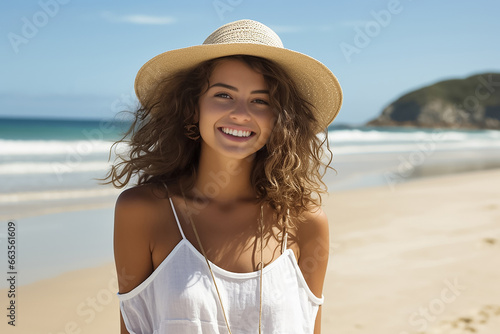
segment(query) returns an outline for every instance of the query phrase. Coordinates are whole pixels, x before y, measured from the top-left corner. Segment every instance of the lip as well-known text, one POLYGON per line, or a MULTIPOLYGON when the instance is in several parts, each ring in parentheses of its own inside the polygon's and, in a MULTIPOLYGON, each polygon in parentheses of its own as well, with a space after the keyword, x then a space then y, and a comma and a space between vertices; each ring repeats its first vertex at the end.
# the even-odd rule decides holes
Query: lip
POLYGON ((255 132, 247 128, 243 128, 231 126, 221 126, 223 127, 218 127, 217 129, 220 133, 224 137, 232 141, 239 142, 245 142, 253 138, 256 134, 255 132), (251 132, 250 136, 246 137, 239 137, 224 133, 221 128, 226 128, 239 131, 249 131, 251 132))

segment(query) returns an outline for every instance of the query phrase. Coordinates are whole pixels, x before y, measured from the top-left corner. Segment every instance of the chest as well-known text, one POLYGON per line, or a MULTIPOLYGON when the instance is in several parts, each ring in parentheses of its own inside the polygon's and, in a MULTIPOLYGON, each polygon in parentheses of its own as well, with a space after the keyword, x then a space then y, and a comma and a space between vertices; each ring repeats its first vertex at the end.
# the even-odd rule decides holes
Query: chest
MULTIPOLYGON (((225 270, 236 273, 246 273, 253 272, 258 270, 261 257, 260 211, 258 207, 246 206, 224 210, 212 207, 208 207, 191 213, 191 217, 188 216, 187 211, 181 203, 177 202, 176 209, 178 223, 175 221, 165 226, 164 233, 156 233, 152 256, 154 269, 167 257, 169 253, 182 239, 182 233, 187 240, 199 253, 203 255, 202 246, 208 259, 217 266, 225 270), (195 233, 195 228, 198 233, 199 241, 195 233), (171 238, 174 234, 177 238, 171 238)), ((273 226, 273 213, 263 210, 264 234, 262 240, 262 256, 265 267, 277 259, 283 253, 283 233, 278 227, 273 226)), ((288 244, 287 248, 292 248, 297 258, 299 251, 295 242, 290 242, 294 234, 289 231, 288 244)))

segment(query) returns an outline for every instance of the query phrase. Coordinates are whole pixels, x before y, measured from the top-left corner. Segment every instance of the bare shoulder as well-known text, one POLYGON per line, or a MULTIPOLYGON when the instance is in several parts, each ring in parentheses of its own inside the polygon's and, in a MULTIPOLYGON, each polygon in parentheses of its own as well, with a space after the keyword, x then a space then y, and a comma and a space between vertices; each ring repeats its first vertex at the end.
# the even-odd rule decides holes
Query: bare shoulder
POLYGON ((116 210, 127 211, 127 213, 132 213, 135 211, 147 211, 153 208, 157 205, 158 201, 167 196, 163 190, 163 192, 155 185, 149 184, 138 186, 124 190, 119 196, 116 203, 116 210))
POLYGON ((168 219, 168 211, 165 211, 165 202, 168 197, 166 190, 156 185, 150 184, 138 186, 123 191, 119 196, 116 202, 115 209, 115 228, 139 228, 145 232, 156 228, 158 224, 165 225, 165 219, 168 219))
POLYGON ((122 192, 116 201, 114 224, 114 247, 115 263, 117 271, 119 284, 119 292, 122 293, 128 292, 138 285, 151 274, 153 270, 152 249, 156 232, 160 226, 164 225, 164 219, 168 216, 162 213, 161 209, 166 197, 165 191, 162 196, 155 185, 145 185, 128 189, 122 192))
POLYGON ((297 229, 297 237, 300 242, 307 242, 316 239, 324 239, 328 240, 329 232, 328 219, 325 213, 321 207, 314 207, 302 213, 301 219, 301 223, 298 224, 297 229))
POLYGON ((304 277, 311 291, 319 298, 321 297, 325 278, 329 255, 329 230, 327 217, 323 210, 319 207, 315 207, 303 213, 302 217, 302 222, 297 225, 297 242, 299 249, 299 254, 298 263, 304 277))
POLYGON ((144 185, 128 189, 122 192, 117 199, 115 207, 115 217, 114 221, 115 229, 115 237, 117 232, 122 232, 124 233, 117 236, 134 236, 135 242, 139 238, 147 238, 150 233, 161 220, 160 210, 161 206, 160 204, 161 200, 157 193, 156 187, 152 185, 144 185))

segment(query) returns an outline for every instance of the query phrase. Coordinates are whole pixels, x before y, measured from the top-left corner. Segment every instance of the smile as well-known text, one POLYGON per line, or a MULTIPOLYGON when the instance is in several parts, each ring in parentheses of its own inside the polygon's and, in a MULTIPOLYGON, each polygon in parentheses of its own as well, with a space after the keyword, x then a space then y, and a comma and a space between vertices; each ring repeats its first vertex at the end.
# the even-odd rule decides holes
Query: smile
POLYGON ((223 133, 236 137, 245 138, 249 137, 254 133, 251 131, 239 130, 227 128, 225 127, 221 127, 220 129, 223 133))

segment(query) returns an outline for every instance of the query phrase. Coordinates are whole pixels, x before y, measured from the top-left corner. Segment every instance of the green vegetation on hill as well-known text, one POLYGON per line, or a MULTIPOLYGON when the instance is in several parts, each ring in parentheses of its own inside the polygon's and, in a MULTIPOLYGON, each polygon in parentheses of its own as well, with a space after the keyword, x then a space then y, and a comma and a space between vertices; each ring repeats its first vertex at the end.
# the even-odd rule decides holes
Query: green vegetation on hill
POLYGON ((406 94, 387 106, 379 117, 369 122, 368 125, 379 126, 409 126, 432 127, 475 128, 485 128, 500 129, 500 73, 485 73, 462 79, 445 80, 406 94))

